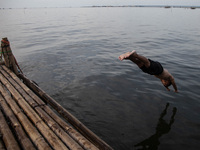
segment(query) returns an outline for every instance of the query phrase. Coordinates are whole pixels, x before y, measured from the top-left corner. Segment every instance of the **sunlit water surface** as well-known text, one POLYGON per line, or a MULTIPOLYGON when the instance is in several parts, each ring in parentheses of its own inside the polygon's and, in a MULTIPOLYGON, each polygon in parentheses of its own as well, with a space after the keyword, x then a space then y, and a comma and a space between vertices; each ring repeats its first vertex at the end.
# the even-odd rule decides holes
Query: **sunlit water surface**
POLYGON ((115 149, 120 150, 132 150, 140 148, 135 144, 152 145, 153 149, 166 150, 196 150, 200 149, 199 143, 200 139, 200 55, 200 8, 195 10, 178 8, 167 9, 161 8, 64 8, 60 9, 0 9, 0 37, 8 37, 11 43, 11 47, 25 75, 39 84, 40 87, 74 115, 95 133, 115 149), (154 77, 144 73, 135 65, 129 61, 119 61, 118 56, 122 53, 133 50, 134 48, 138 53, 161 63, 163 67, 169 70, 175 78, 180 93, 174 93, 172 87, 170 93, 162 86, 160 81, 154 77), (168 102, 170 107, 165 108, 168 102))

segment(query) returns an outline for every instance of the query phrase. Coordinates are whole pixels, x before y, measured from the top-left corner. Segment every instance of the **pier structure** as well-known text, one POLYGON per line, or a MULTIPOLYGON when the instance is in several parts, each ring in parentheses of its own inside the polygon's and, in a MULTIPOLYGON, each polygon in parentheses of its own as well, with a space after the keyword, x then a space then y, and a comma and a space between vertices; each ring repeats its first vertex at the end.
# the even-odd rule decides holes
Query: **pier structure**
POLYGON ((108 150, 113 150, 110 146, 90 130, 74 116, 64 108, 51 97, 47 94, 37 85, 23 74, 14 56, 10 47, 10 44, 7 38, 3 38, 1 42, 0 82, 0 149, 3 150, 62 150, 108 150))

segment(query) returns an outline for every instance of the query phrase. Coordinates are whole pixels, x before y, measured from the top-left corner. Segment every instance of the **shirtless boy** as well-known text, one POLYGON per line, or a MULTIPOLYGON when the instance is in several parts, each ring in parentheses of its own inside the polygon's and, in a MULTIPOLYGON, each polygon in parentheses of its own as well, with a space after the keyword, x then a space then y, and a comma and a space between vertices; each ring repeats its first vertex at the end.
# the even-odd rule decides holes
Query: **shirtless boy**
POLYGON ((174 77, 167 71, 169 70, 164 69, 160 63, 155 61, 150 60, 152 59, 147 59, 147 58, 138 54, 137 54, 135 50, 131 51, 133 52, 128 52, 119 56, 119 58, 122 62, 123 59, 128 59, 135 63, 142 71, 151 75, 153 75, 161 80, 162 84, 165 86, 168 91, 170 91, 169 86, 172 85, 176 93, 177 92, 178 92, 176 84, 174 80, 174 77))

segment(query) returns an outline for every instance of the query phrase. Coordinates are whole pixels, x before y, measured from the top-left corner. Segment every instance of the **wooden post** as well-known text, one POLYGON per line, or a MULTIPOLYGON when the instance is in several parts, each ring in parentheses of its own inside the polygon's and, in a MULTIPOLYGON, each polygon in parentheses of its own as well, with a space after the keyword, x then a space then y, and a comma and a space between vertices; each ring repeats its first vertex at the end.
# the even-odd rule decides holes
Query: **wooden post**
POLYGON ((10 44, 7 38, 5 37, 6 38, 2 38, 1 43, 1 58, 3 54, 5 62, 5 64, 7 67, 14 71, 14 72, 17 76, 19 73, 18 69, 22 72, 13 54, 12 55, 12 51, 10 47, 10 44))

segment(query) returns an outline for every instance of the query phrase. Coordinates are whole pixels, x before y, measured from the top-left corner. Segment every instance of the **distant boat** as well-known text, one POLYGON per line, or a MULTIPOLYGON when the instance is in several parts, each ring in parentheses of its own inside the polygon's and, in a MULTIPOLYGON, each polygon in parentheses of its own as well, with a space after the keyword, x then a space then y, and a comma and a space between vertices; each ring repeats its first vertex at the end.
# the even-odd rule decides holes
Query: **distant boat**
POLYGON ((165 8, 171 8, 171 6, 165 6, 165 8))
POLYGON ((191 7, 191 9, 196 9, 196 7, 191 7))

